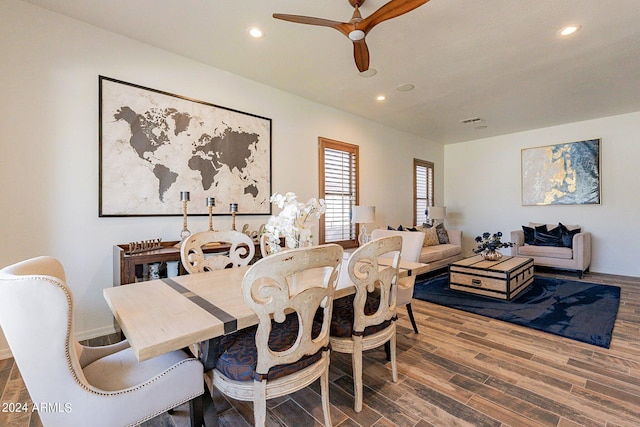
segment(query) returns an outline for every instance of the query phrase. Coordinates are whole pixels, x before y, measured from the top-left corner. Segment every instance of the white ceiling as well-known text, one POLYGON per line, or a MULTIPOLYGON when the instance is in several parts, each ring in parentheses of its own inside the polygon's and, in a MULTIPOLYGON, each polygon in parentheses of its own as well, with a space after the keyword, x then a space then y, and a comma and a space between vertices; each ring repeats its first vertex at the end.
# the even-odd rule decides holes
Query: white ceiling
MULTIPOLYGON (((371 67, 379 71, 373 78, 360 77, 354 64, 352 43, 335 29, 286 22, 272 18, 273 13, 297 14, 347 22, 354 11, 346 0, 25 0, 25 1, 233 73, 437 142, 451 143, 636 111, 640 111, 640 0, 432 0, 415 10, 376 26, 366 37, 371 57, 371 67), (558 36, 559 28, 572 23, 580 24, 583 29, 568 38, 558 36), (262 39, 253 39, 246 34, 250 26, 260 26, 266 34, 262 39), (464 125, 459 121, 474 117, 485 119, 484 123, 464 125), (416 88, 409 92, 399 92, 396 86, 411 82, 416 88), (379 93, 388 96, 384 103, 374 100, 379 93)), ((365 18, 388 0, 366 0, 360 11, 365 18)))

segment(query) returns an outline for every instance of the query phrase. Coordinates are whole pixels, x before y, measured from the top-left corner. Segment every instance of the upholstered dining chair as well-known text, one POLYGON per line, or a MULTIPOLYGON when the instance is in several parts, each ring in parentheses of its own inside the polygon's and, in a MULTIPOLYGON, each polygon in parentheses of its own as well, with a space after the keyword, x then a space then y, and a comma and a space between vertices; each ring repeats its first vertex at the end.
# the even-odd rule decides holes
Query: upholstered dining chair
POLYGON ((65 281, 65 272, 60 262, 52 257, 39 257, 12 265, 0 270, 0 324, 33 403, 52 405, 57 409, 38 411, 44 426, 97 426, 112 427, 139 424, 190 400, 192 425, 202 426, 201 396, 204 390, 202 364, 182 351, 175 351, 139 363, 126 341, 104 347, 86 347, 77 342, 74 335, 73 296, 65 281))
POLYGON ((309 385, 319 378, 325 425, 330 426, 328 369, 329 365, 329 329, 332 311, 332 302, 341 264, 343 249, 338 245, 330 244, 306 248, 294 249, 273 254, 256 262, 248 271, 243 279, 242 288, 245 301, 258 317, 259 323, 257 327, 249 328, 224 337, 220 346, 221 352, 213 371, 213 384, 218 390, 234 399, 253 402, 255 426, 264 426, 266 417, 266 400, 286 395, 309 385))
POLYGON ((206 231, 195 233, 184 240, 181 245, 181 260, 184 267, 188 273, 199 273, 212 270, 217 270, 232 267, 246 266, 253 260, 255 253, 255 242, 247 235, 238 231, 232 230, 226 231, 206 231), (213 247, 218 244, 227 244, 231 246, 228 252, 212 253, 205 254, 206 246, 213 247))
POLYGON ((353 377, 355 401, 354 410, 359 413, 362 409, 363 382, 362 377, 363 351, 379 347, 384 344, 389 343, 393 382, 397 382, 396 347, 396 309, 398 268, 403 238, 399 236, 390 236, 368 242, 355 251, 349 259, 347 270, 351 281, 355 285, 356 291, 355 295, 334 300, 334 310, 331 326, 331 347, 333 351, 352 354, 353 377), (378 256, 393 253, 393 260, 390 266, 378 265, 378 256))
MULTIPOLYGON (((392 230, 375 229, 372 232, 371 238, 374 240, 378 238, 389 236, 398 235, 402 237, 402 242, 401 259, 404 261, 419 262, 420 255, 424 240, 424 234, 419 232, 404 232, 392 230)), ((397 307, 405 306, 410 320, 415 333, 419 333, 412 309, 411 303, 412 301, 416 276, 414 275, 408 277, 398 278, 397 307)), ((391 258, 392 254, 386 254, 381 257, 391 258)))

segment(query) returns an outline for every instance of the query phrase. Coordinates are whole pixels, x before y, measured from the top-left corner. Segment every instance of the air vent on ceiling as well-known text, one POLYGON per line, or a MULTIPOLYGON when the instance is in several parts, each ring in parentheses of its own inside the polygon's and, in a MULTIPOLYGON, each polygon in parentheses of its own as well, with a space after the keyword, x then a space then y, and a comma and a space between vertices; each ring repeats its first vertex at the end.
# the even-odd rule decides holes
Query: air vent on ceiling
POLYGON ((474 124, 479 123, 484 121, 484 120, 478 117, 475 117, 466 119, 459 121, 463 124, 474 124))

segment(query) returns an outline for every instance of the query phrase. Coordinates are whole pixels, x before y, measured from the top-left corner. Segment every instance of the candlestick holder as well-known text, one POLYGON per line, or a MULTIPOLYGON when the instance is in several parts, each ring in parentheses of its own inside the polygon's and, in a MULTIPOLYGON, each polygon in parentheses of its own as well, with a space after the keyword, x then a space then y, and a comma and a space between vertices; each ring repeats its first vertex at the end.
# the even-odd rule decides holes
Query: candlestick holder
POLYGON ((191 233, 188 228, 187 223, 187 204, 190 199, 190 193, 185 191, 180 193, 182 203, 183 207, 183 228, 180 235, 182 241, 191 235, 191 233))
POLYGON ((236 215, 238 208, 238 204, 236 203, 231 203, 230 205, 230 209, 232 216, 232 230, 236 231, 236 215))
POLYGON ((213 207, 215 207, 215 198, 211 197, 207 197, 206 201, 207 207, 208 205, 209 221, 209 231, 214 231, 213 228, 212 215, 213 211, 213 207))

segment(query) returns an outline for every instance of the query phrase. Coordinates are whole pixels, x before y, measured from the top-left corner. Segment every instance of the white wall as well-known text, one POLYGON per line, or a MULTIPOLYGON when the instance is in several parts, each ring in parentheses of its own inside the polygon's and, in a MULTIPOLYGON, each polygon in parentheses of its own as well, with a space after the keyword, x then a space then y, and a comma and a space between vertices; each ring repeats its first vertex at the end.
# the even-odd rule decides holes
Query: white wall
MULTIPOLYGON (((317 137, 321 136, 360 145, 361 203, 377 206, 378 224, 412 222, 412 161, 414 157, 435 162, 442 183, 443 148, 439 145, 309 101, 64 17, 16 0, 3 0, 0 4, 0 51, 2 62, 0 69, 0 197, 2 204, 0 227, 0 267, 38 255, 52 255, 62 260, 75 298, 76 332, 83 338, 111 332, 112 316, 102 296, 102 289, 112 285, 112 245, 159 237, 167 241, 177 239, 182 226, 182 218, 98 218, 98 74, 259 115, 272 118, 272 186, 276 192, 294 191, 303 199, 317 196, 317 137)), ((238 227, 248 222, 254 230, 268 218, 238 216, 238 227)), ((207 229, 207 217, 189 218, 191 232, 207 229)), ((230 227, 230 217, 216 218, 216 227, 230 227)), ((7 344, 0 335, 0 357, 8 355, 7 344)), ((440 186, 436 200, 443 200, 443 190, 440 186)))
POLYGON ((637 219, 640 208, 640 175, 638 171, 640 123, 640 112, 633 113, 507 135, 445 146, 445 203, 447 207, 447 225, 464 230, 466 253, 474 247, 472 239, 483 232, 501 231, 508 236, 510 231, 519 229, 528 222, 578 224, 592 233, 592 262, 591 271, 640 277, 640 264, 637 259, 640 252, 640 224, 637 219), (601 138, 601 205, 545 206, 521 206, 520 149, 590 139, 601 138))

